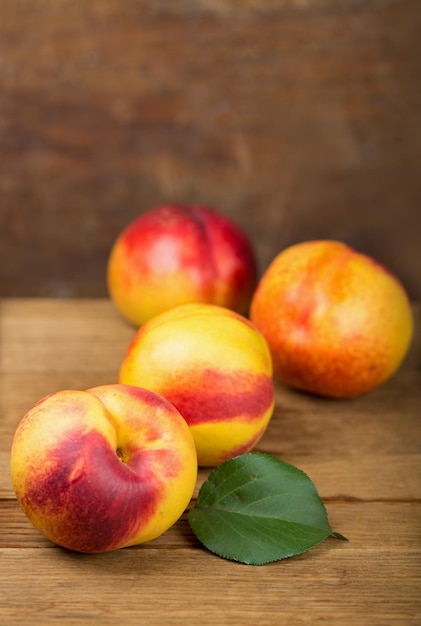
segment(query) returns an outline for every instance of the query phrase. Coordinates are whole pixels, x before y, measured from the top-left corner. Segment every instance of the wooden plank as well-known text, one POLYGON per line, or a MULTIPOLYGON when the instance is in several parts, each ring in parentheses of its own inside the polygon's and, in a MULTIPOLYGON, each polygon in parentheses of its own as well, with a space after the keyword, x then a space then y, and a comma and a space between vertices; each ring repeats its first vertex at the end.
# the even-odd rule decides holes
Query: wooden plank
MULTIPOLYGON (((421 502, 403 502, 387 501, 383 502, 363 501, 333 501, 326 502, 330 523, 334 531, 342 532, 350 541, 346 545, 339 548, 348 551, 364 547, 373 550, 393 552, 408 551, 413 547, 415 560, 419 558, 421 549, 421 502)), ((56 548, 53 543, 46 539, 32 525, 21 510, 15 499, 3 503, 0 509, 0 548, 21 548, 26 550, 36 548, 56 548)), ((182 548, 190 548, 197 550, 200 546, 189 527, 186 512, 176 524, 163 535, 147 545, 148 549, 160 550, 182 548)), ((194 498, 188 509, 192 508, 195 504, 194 498)), ((330 548, 324 547, 327 551, 332 547, 329 539, 330 548)))
POLYGON ((0 354, 0 369, 8 373, 15 372, 20 374, 26 372, 48 373, 67 372, 97 372, 102 370, 111 371, 110 362, 114 368, 119 364, 130 341, 136 330, 123 321, 107 299, 89 300, 67 300, 55 299, 53 308, 44 299, 15 299, 3 300, 1 304, 0 333, 2 340, 2 350, 0 354))
POLYGON ((42 538, 25 520, 15 504, 1 509, 0 528, 7 527, 0 545, 0 553, 3 569, 9 575, 2 581, 1 615, 9 623, 58 623, 61 617, 67 623, 78 623, 89 618, 95 623, 110 623, 118 617, 130 624, 138 623, 139 615, 149 623, 159 623, 168 612, 170 623, 181 623, 183 618, 210 625, 218 617, 221 623, 250 624, 317 623, 317 619, 327 623, 416 624, 421 615, 420 576, 421 552, 421 504, 367 503, 332 503, 328 507, 333 526, 342 526, 351 541, 344 543, 330 538, 302 556, 261 567, 249 567, 221 560, 204 550, 191 535, 185 516, 164 535, 147 545, 104 555, 79 555, 57 548, 42 538), (124 593, 116 592, 124 584, 124 593))
POLYGON ((368 525, 357 546, 357 538, 346 544, 332 539, 296 558, 261 567, 248 567, 219 559, 196 546, 155 548, 151 545, 98 556, 78 555, 54 548, 50 549, 28 548, 23 551, 16 548, 0 549, 1 559, 9 574, 2 586, 3 601, 2 614, 7 623, 48 624, 61 622, 77 624, 89 619, 94 624, 114 623, 123 620, 129 624, 136 624, 140 618, 150 624, 197 622, 203 624, 219 623, 224 624, 312 624, 320 622, 331 624, 388 624, 417 625, 421 615, 420 594, 420 550, 396 544, 391 547, 380 540, 371 545, 371 539, 376 536, 379 522, 384 528, 384 515, 390 516, 390 510, 381 511, 379 516, 373 515, 366 508, 354 510, 356 515, 363 515, 368 525))
MULTIPOLYGON (((262 567, 250 567, 222 560, 205 550, 190 532, 186 512, 169 531, 150 544, 102 555, 79 555, 54 546, 29 523, 14 498, 8 467, 11 441, 15 427, 25 411, 44 394, 63 388, 82 388, 113 381, 121 357, 134 331, 115 312, 109 300, 52 300, 13 299, 0 301, 0 560, 0 621, 12 626, 23 623, 35 626, 53 624, 149 624, 213 623, 241 625, 339 624, 369 626, 417 626, 421 619, 421 439, 419 412, 421 404, 420 337, 421 307, 414 307, 417 329, 412 348, 400 371, 385 386, 359 399, 343 402, 322 400, 276 386, 276 411, 269 427, 258 447, 302 468, 313 479, 325 504, 332 528, 350 538, 348 543, 330 538, 303 555, 262 567)), ((210 470, 200 470, 192 507, 198 490, 210 470)))

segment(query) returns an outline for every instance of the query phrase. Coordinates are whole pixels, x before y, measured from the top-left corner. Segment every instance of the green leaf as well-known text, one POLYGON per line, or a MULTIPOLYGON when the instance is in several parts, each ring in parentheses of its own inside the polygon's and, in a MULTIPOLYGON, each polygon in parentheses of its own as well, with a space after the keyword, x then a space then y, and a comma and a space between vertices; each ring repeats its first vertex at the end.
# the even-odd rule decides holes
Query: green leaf
POLYGON ((317 493, 315 486, 305 473, 269 454, 251 452, 226 461, 213 470, 199 492, 196 506, 189 513, 189 523, 194 534, 207 549, 221 557, 253 565, 260 565, 299 554, 318 544, 333 533, 328 521, 326 510, 317 493))

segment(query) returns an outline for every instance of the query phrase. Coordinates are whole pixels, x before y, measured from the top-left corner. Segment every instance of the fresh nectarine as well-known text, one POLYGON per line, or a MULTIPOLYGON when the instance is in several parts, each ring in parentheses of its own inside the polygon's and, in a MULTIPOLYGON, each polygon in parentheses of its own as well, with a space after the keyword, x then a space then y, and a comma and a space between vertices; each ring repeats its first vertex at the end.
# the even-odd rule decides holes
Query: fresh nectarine
POLYGON ((292 246, 280 253, 271 263, 261 278, 252 300, 251 319, 267 340, 271 351, 275 373, 286 385, 320 395, 331 397, 350 397, 365 393, 379 386, 394 373, 401 363, 410 345, 413 323, 409 299, 404 289, 395 276, 371 258, 354 250, 339 241, 311 241, 292 246))
POLYGON ((116 384, 97 387, 86 391, 62 390, 43 398, 28 411, 19 424, 14 436, 11 453, 11 475, 17 498, 24 512, 36 528, 53 542, 69 549, 88 553, 103 552, 152 540, 168 529, 183 513, 192 496, 197 476, 197 460, 194 442, 185 420, 167 400, 149 390, 116 384))
POLYGON ((145 212, 125 228, 113 244, 108 261, 107 278, 109 295, 119 312, 134 325, 139 326, 155 315, 178 305, 191 302, 210 303, 230 308, 242 314, 248 314, 251 297, 257 282, 257 267, 255 255, 250 241, 242 230, 229 219, 216 210, 201 206, 163 205, 145 212))
POLYGON ((274 409, 274 397, 271 356, 266 341, 248 319, 226 308, 207 304, 188 304, 176 307, 151 319, 138 330, 128 349, 121 365, 119 377, 120 382, 152 389, 167 398, 181 413, 189 425, 196 445, 199 465, 214 466, 229 458, 247 452, 253 448, 264 433, 274 409))

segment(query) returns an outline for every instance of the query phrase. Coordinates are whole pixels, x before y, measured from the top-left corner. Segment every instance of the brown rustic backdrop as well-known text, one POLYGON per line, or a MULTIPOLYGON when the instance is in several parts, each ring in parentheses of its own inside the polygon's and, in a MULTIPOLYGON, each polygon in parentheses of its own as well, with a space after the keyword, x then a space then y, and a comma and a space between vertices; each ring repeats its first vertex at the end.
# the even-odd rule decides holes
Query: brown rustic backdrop
POLYGON ((401 277, 412 298, 421 298, 421 2, 415 0, 91 0, 0 0, 0 296, 105 296, 105 263, 112 243, 122 228, 143 210, 163 202, 201 203, 215 206, 233 218, 254 240, 261 269, 286 245, 309 238, 325 237, 342 239, 382 261, 401 277))

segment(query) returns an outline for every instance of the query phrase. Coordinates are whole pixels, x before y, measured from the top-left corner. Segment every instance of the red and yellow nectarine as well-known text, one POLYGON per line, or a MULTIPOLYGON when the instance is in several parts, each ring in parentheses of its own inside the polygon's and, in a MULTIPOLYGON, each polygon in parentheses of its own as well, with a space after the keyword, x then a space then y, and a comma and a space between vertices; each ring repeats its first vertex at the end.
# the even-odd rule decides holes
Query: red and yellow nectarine
POLYGON ((122 362, 119 375, 120 382, 148 388, 161 394, 177 407, 189 425, 196 445, 199 466, 213 466, 232 457, 249 451, 254 447, 265 431, 274 408, 274 397, 271 356, 266 341, 248 319, 228 309, 208 304, 189 304, 176 307, 151 319, 138 330, 122 362))
POLYGON ((247 314, 253 292, 257 282, 257 266, 253 248, 245 233, 228 218, 215 210, 201 206, 163 205, 145 212, 126 227, 114 243, 108 260, 107 279, 110 298, 122 315, 134 325, 139 326, 153 316, 178 305, 191 302, 210 303, 230 308, 242 314, 247 314))
POLYGON ((319 395, 338 398, 357 396, 378 387, 396 371, 405 356, 411 341, 413 323, 410 302, 404 289, 395 276, 368 256, 357 252, 341 242, 331 241, 310 241, 292 246, 280 253, 271 263, 261 278, 253 297, 250 314, 253 322, 266 338, 271 351, 275 374, 287 385, 319 395))
POLYGON ((53 542, 69 549, 88 553, 103 552, 150 541, 166 531, 183 513, 193 493, 197 476, 197 460, 194 442, 185 420, 167 400, 148 390, 118 384, 101 386, 85 391, 62 390, 43 398, 28 411, 19 424, 14 436, 11 453, 11 475, 17 498, 24 512, 36 528, 53 542))

